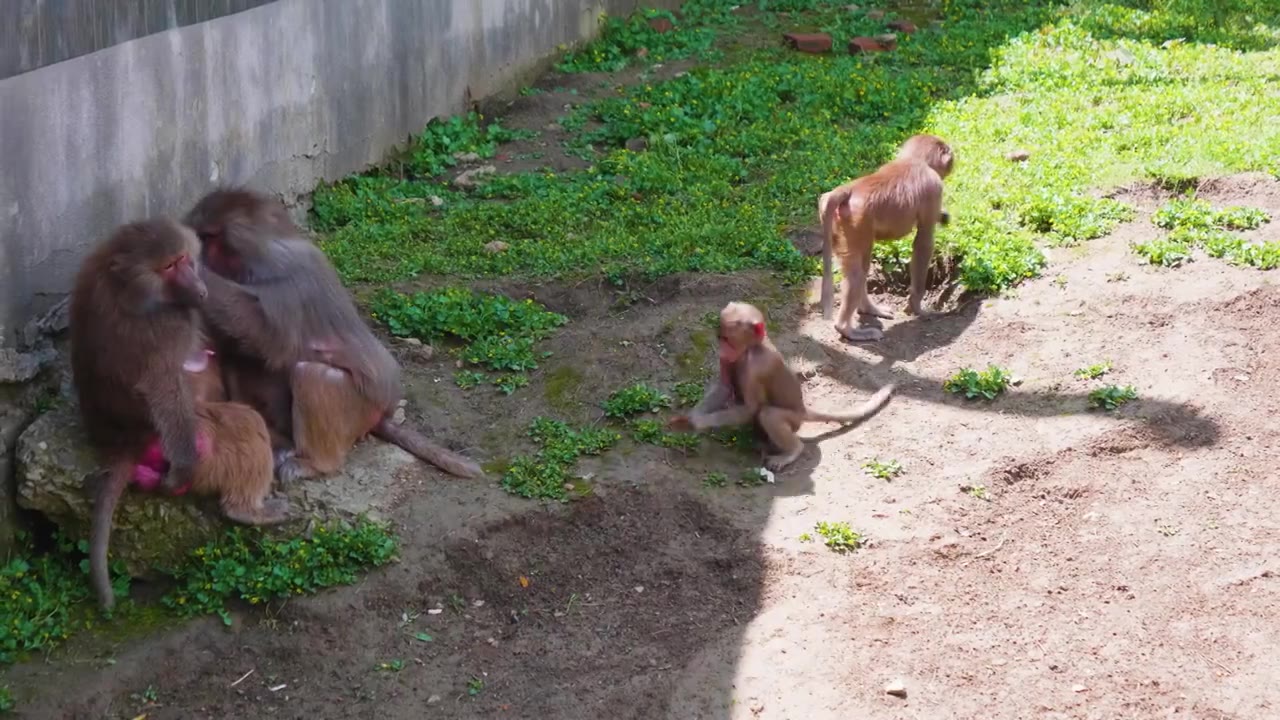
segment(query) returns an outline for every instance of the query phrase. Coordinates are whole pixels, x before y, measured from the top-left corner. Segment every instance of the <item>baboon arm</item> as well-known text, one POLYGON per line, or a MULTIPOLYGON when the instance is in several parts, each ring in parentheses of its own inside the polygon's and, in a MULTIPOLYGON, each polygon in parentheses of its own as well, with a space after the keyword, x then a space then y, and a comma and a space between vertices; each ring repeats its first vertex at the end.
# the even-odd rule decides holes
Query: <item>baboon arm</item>
POLYGON ((739 402, 714 412, 693 415, 690 420, 696 430, 701 430, 725 426, 741 425, 751 421, 763 406, 764 392, 759 379, 752 373, 748 373, 742 389, 743 396, 739 402))
POLYGON ((190 480, 189 473, 198 460, 197 437, 197 426, 193 400, 186 376, 180 367, 169 367, 164 363, 156 363, 144 376, 137 389, 146 402, 153 425, 159 434, 164 455, 171 465, 172 470, 164 480, 164 485, 170 489, 184 485, 190 480))
POLYGON ((704 391, 703 397, 691 412, 691 416, 700 416, 726 408, 733 399, 733 389, 719 377, 710 381, 704 391))
POLYGON ((288 339, 281 334, 274 333, 259 300, 254 294, 235 283, 213 272, 209 272, 204 279, 209 292, 202 309, 205 318, 220 332, 241 344, 246 351, 262 359, 270 370, 285 370, 292 366, 288 354, 280 352, 280 345, 288 339))

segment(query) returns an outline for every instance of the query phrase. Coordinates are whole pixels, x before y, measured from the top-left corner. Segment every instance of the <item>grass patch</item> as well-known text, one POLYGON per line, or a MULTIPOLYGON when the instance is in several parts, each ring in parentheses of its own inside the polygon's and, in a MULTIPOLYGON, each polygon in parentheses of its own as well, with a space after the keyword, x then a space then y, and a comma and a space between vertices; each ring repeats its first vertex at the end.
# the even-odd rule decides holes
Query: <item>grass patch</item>
MULTIPOLYGON (((50 552, 38 553, 27 536, 19 537, 19 551, 0 567, 0 665, 13 663, 30 652, 48 652, 77 631, 92 626, 93 610, 91 605, 92 593, 87 572, 87 542, 74 543, 59 535, 55 539, 55 546, 50 552)), ((119 572, 119 564, 113 564, 113 588, 118 596, 126 595, 128 588, 128 578, 119 572)))
POLYGON ((1136 399, 1138 395, 1135 387, 1131 385, 1120 387, 1113 384, 1090 392, 1088 397, 1089 407, 1096 409, 1103 409, 1107 411, 1112 411, 1129 402, 1136 399))
POLYGON ((1208 202, 1190 196, 1171 200, 1157 210, 1152 219, 1156 226, 1170 231, 1167 236, 1143 243, 1135 243, 1131 250, 1149 264, 1170 267, 1177 267, 1191 260, 1193 249, 1200 248, 1210 257, 1223 259, 1232 264, 1266 270, 1280 268, 1280 242, 1251 243, 1231 231, 1255 229, 1271 220, 1269 214, 1257 208, 1238 206, 1215 208, 1208 202))
POLYGON ((354 583, 363 569, 382 566, 396 557, 398 546, 396 537, 383 525, 363 519, 354 524, 343 523, 317 527, 310 536, 281 540, 270 539, 244 528, 232 528, 222 537, 196 549, 182 565, 170 571, 178 586, 162 599, 163 604, 183 616, 218 614, 227 625, 231 622, 226 602, 234 598, 255 605, 296 595, 311 594, 323 588, 354 583))
POLYGON ((519 456, 513 459, 503 475, 501 483, 508 492, 530 499, 569 500, 571 491, 582 495, 588 490, 585 481, 572 477, 571 471, 581 455, 598 455, 613 446, 621 437, 617 432, 607 429, 585 428, 575 430, 564 422, 538 416, 532 422, 527 434, 542 448, 533 456, 519 456))
MULTIPOLYGON (((864 543, 863 535, 853 530, 848 522, 838 522, 820 521, 815 525, 814 533, 822 538, 825 546, 838 553, 847 553, 859 549, 864 543)), ((814 542, 813 534, 805 533, 798 538, 803 542, 814 542)))
POLYGON ((1073 375, 1078 378, 1088 380, 1097 379, 1102 377, 1112 370, 1112 364, 1110 360, 1105 361, 1080 368, 1074 371, 1073 375))
MULTIPOLYGON (((427 273, 575 278, 599 273, 613 279, 688 271, 724 272, 763 267, 794 281, 817 272, 817 259, 802 256, 784 235, 788 228, 812 226, 816 195, 889 159, 900 142, 916 130, 938 133, 954 145, 959 161, 946 193, 953 223, 939 233, 936 281, 956 279, 970 291, 997 292, 1039 274, 1046 263, 1040 244, 1071 245, 1099 236, 1131 216, 1132 209, 1090 191, 1135 180, 1197 177, 1247 170, 1277 171, 1273 160, 1280 151, 1280 97, 1269 90, 1278 72, 1277 9, 1258 0, 1127 0, 1123 2, 1032 0, 946 0, 939 9, 944 25, 901 36, 894 53, 852 56, 837 52, 815 57, 782 49, 776 42, 742 42, 730 63, 701 66, 670 80, 645 82, 577 108, 561 121, 592 166, 573 172, 538 171, 492 176, 473 192, 460 194, 421 174, 431 163, 381 168, 316 191, 316 227, 328 235, 322 243, 347 281, 384 282, 427 273), (634 153, 623 146, 631 138, 647 138, 648 150, 634 153), (483 245, 496 239, 511 244, 503 253, 486 252, 483 245), (1027 163, 1004 159, 1014 147, 1029 151, 1027 163)), ((717 42, 759 32, 730 15, 731 2, 700 0, 686 5, 671 32, 658 32, 649 23, 656 10, 609 21, 601 40, 566 57, 561 69, 577 71, 706 54, 717 42)), ((837 44, 884 26, 834 1, 757 2, 770 38, 782 27, 819 27, 833 34, 837 44)), ((906 288, 910 238, 876 246, 875 256, 891 288, 906 288)), ((464 141, 444 143, 433 132, 426 155, 444 164, 451 150, 494 142, 465 124, 464 141)), ((1181 245, 1151 247, 1161 262, 1177 262, 1181 245)), ((1262 267, 1272 261, 1265 250, 1239 256, 1262 267)))
POLYGON ((900 463, 896 460, 881 461, 877 459, 873 458, 863 462, 862 467, 867 474, 871 476, 879 479, 888 481, 902 473, 903 469, 900 463))
POLYGON ((459 387, 470 388, 488 380, 506 395, 528 384, 526 373, 538 367, 538 360, 548 357, 550 353, 535 353, 535 343, 548 337, 568 321, 567 317, 547 310, 532 300, 516 301, 501 295, 483 294, 460 288, 447 288, 412 295, 386 290, 377 294, 373 303, 373 317, 381 322, 396 336, 417 338, 426 342, 436 342, 447 337, 464 343, 459 353, 466 363, 499 373, 492 378, 472 369, 454 375, 459 387))
POLYGON ((722 488, 726 486, 728 481, 727 475, 721 472, 710 472, 705 475, 702 482, 703 486, 709 488, 722 488))
POLYGON ((636 383, 611 394, 603 404, 605 416, 614 419, 625 419, 641 414, 658 411, 672 406, 671 397, 659 390, 644 383, 636 383))
POLYGON ((944 391, 954 394, 959 394, 970 400, 981 398, 989 401, 994 399, 1009 387, 1012 377, 1009 372, 991 363, 985 371, 978 371, 968 368, 962 368, 944 382, 944 391))

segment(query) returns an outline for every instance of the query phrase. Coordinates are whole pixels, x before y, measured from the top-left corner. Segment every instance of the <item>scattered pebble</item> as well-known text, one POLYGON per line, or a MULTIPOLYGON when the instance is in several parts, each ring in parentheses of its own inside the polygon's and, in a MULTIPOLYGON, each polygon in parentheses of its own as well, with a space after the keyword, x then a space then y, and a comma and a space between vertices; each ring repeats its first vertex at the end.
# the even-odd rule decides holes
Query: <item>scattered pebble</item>
POLYGON ((454 158, 463 163, 470 162, 478 162, 481 158, 476 152, 460 152, 454 154, 454 158))
POLYGON ((645 588, 642 586, 635 586, 634 590, 638 593, 642 593, 643 592, 645 588))
POLYGON ((473 600, 472 606, 477 608, 485 606, 485 601, 481 599, 473 600))
POLYGON ((402 407, 397 407, 393 413, 392 418, 392 423, 396 425, 400 425, 404 423, 406 419, 405 409, 402 407))
POLYGON ((885 16, 885 11, 876 9, 867 11, 866 16, 869 20, 882 20, 885 16))
POLYGON ((628 151, 635 152, 642 152, 648 148, 648 140, 643 137, 634 137, 629 139, 625 143, 625 147, 628 151))
POLYGON ((426 612, 430 615, 438 615, 443 612, 443 608, 431 608, 426 612))
POLYGON ((441 695, 436 695, 432 694, 427 700, 427 704, 429 705, 438 703, 442 701, 441 695))
POLYGON ((889 28, 896 31, 908 34, 915 33, 918 29, 914 23, 906 20, 895 20, 887 24, 889 28))
POLYGON ((905 698, 907 695, 907 690, 903 681, 899 679, 895 679, 885 686, 885 692, 890 695, 901 698, 905 698))
POLYGON ((1017 149, 1006 154, 1006 159, 1012 162, 1024 162, 1028 160, 1030 156, 1029 152, 1022 149, 1017 149))
POLYGON ((438 196, 433 195, 429 199, 431 203, 434 207, 440 207, 446 204, 444 200, 438 196))
POLYGON ((495 240, 483 245, 485 251, 491 254, 497 254, 506 251, 510 247, 508 243, 499 240, 495 240))
POLYGON ((890 51, 896 49, 898 40, 897 35, 893 33, 885 33, 874 36, 874 39, 886 50, 890 51))
POLYGON ((464 172, 459 175, 453 180, 453 184, 458 187, 466 189, 477 187, 482 177, 493 174, 497 172, 496 166, 492 165, 484 165, 464 172))
POLYGON ((400 339, 403 343, 412 347, 419 347, 423 345, 422 341, 420 339, 410 337, 400 339))
POLYGON ((1088 688, 1086 686, 1077 684, 1072 686, 1072 691, 1076 693, 1080 693, 1087 692, 1088 688))

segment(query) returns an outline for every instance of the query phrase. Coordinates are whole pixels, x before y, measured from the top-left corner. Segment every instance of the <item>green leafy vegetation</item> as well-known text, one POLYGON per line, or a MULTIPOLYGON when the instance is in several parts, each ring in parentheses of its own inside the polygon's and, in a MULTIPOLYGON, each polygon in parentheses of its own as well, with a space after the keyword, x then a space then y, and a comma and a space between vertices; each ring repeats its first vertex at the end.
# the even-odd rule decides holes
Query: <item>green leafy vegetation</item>
POLYGON ((981 399, 992 400, 1007 389, 1011 382, 1012 376, 1005 370, 992 364, 983 371, 978 371, 968 368, 962 368, 944 382, 944 390, 954 394, 961 394, 967 399, 981 399))
POLYGON ((1207 202, 1193 197, 1172 199, 1156 211, 1152 219, 1154 224, 1171 232, 1165 237, 1133 245, 1133 251, 1150 264, 1168 267, 1176 267, 1190 261, 1193 249, 1200 248, 1210 257, 1223 259, 1233 264, 1268 270, 1280 267, 1280 242, 1274 241, 1251 243, 1231 231, 1256 229, 1271 219, 1266 212, 1256 208, 1233 206, 1216 209, 1207 202))
POLYGON ((871 476, 882 480, 890 480, 903 472, 901 464, 896 460, 881 461, 872 457, 872 459, 865 460, 861 467, 871 476))
MULTIPOLYGON (((825 546, 838 553, 847 553, 856 550, 864 544, 864 537, 859 533, 853 530, 848 522, 841 521, 837 522, 821 521, 815 524, 814 532, 822 538, 825 546)), ((804 540, 806 536, 812 541, 812 536, 806 533, 801 539, 804 540)))
POLYGON ((230 625, 227 602, 234 598, 255 605, 296 595, 311 594, 323 588, 354 583, 363 569, 385 565, 397 555, 397 538, 383 525, 363 519, 353 524, 344 523, 316 527, 309 536, 276 540, 246 528, 234 527, 220 538, 196 549, 182 565, 170 571, 177 585, 161 601, 182 616, 217 614, 230 625))
POLYGON ((1137 398, 1137 392, 1135 387, 1131 385, 1120 387, 1113 385, 1109 385, 1090 392, 1088 398, 1090 408, 1103 409, 1110 411, 1137 398))
POLYGON ((700 445, 701 437, 695 433, 673 432, 666 431, 660 421, 646 418, 632 420, 630 424, 633 437, 636 441, 655 445, 666 448, 687 451, 695 449, 700 445))
POLYGON ((502 485, 508 492, 531 499, 568 500, 572 491, 586 491, 585 481, 572 477, 571 471, 581 455, 598 455, 613 446, 621 438, 620 434, 610 429, 586 428, 575 430, 564 422, 539 416, 532 421, 528 434, 541 448, 534 456, 520 456, 512 460, 502 477, 502 485))
POLYGON ((728 481, 727 475, 721 472, 710 472, 705 475, 702 482, 704 487, 713 488, 721 488, 726 486, 728 481))
POLYGON ((716 32, 706 21, 714 19, 722 23, 728 18, 722 11, 724 3, 700 3, 695 0, 694 5, 700 8, 722 10, 710 17, 705 11, 700 18, 695 16, 695 22, 685 22, 667 10, 641 9, 624 18, 605 16, 600 37, 579 50, 568 53, 556 67, 562 72, 612 72, 623 69, 630 63, 666 62, 696 55, 705 60, 715 59, 718 55, 711 50, 716 32), (668 30, 663 21, 671 26, 668 30))
POLYGON ((603 404, 604 414, 608 417, 614 419, 625 419, 640 414, 658 411, 670 407, 672 403, 671 398, 663 392, 644 383, 636 383, 611 394, 603 404))
POLYGON ((690 381, 684 381, 676 384, 674 391, 679 407, 690 407, 694 406, 702 399, 704 391, 704 387, 702 383, 690 381))
POLYGON ((1074 376, 1081 379, 1097 379, 1107 374, 1112 368, 1112 364, 1110 360, 1104 361, 1080 368, 1074 371, 1074 376))
MULTIPOLYGON (((1093 191, 1135 180, 1176 180, 1244 170, 1277 171, 1280 100, 1267 88, 1280 68, 1275 7, 1259 0, 1149 0, 1106 3, 1097 1, 945 0, 938 9, 944 24, 902 36, 893 53, 851 56, 840 51, 817 57, 782 49, 777 43, 735 42, 754 27, 730 13, 734 3, 706 0, 686 5, 670 32, 658 32, 648 21, 657 11, 610 20, 602 39, 566 57, 562 69, 577 71, 696 55, 733 43, 732 62, 703 64, 668 80, 648 80, 576 107, 561 123, 590 167, 572 172, 537 171, 491 176, 472 192, 459 193, 424 177, 381 168, 316 192, 316 228, 328 234, 323 245, 348 281, 393 281, 425 273, 573 278, 598 273, 615 280, 683 272, 725 272, 764 267, 795 281, 818 269, 788 241, 789 228, 811 225, 816 194, 879 165, 914 131, 935 132, 955 146, 959 162, 946 191, 953 222, 939 232, 936 283, 954 278, 971 291, 998 292, 1040 272, 1046 261, 1039 244, 1072 245, 1097 237, 1132 215, 1132 209, 1093 191), (647 140, 647 149, 636 153, 623 145, 635 138, 647 140), (483 247, 495 239, 511 246, 498 254, 483 247), (1005 158, 1015 148, 1029 152, 1025 163, 1005 158)), ((756 3, 771 37, 778 27, 810 26, 832 33, 838 48, 854 35, 880 32, 885 24, 836 2, 789 0, 756 3)), ((874 255, 891 288, 906 288, 910 239, 877 245, 874 255)), ((1235 250, 1231 256, 1263 268, 1278 254, 1264 250, 1235 250)), ((1148 249, 1161 262, 1179 263, 1183 246, 1165 243, 1148 249)))
POLYGON ((7 714, 16 708, 16 703, 12 696, 11 690, 6 686, 0 686, 0 714, 7 714))
MULTIPOLYGON (((469 364, 500 373, 492 378, 493 384, 507 395, 528 384, 527 372, 538 367, 538 361, 550 353, 535 353, 535 345, 568 321, 565 316, 552 312, 530 299, 517 301, 501 295, 483 294, 460 288, 446 288, 429 292, 420 292, 409 295, 391 290, 384 290, 375 296, 371 314, 398 337, 410 337, 429 342, 450 338, 463 342, 460 356, 469 364)), ((487 377, 474 369, 455 374, 455 382, 462 388, 476 387, 487 377)))
MULTIPOLYGON (((93 617, 90 605, 92 594, 87 573, 87 543, 73 543, 60 535, 55 538, 55 546, 48 552, 38 552, 26 535, 19 538, 19 549, 0 569, 0 665, 12 663, 26 653, 51 650, 74 633, 90 625, 93 617)), ((113 588, 118 596, 127 594, 128 578, 119 572, 119 565, 114 565, 113 588)))

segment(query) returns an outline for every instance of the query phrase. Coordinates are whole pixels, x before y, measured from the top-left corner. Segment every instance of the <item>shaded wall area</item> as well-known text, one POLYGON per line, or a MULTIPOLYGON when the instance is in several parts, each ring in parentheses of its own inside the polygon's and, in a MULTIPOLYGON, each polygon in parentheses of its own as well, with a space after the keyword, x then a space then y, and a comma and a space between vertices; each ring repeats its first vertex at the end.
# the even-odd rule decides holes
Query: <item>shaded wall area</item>
POLYGON ((13 346, 24 323, 62 298, 87 247, 122 222, 147 215, 180 213, 216 183, 248 183, 290 197, 309 192, 319 181, 335 179, 375 162, 432 118, 460 112, 467 98, 480 99, 510 87, 563 44, 584 40, 598 33, 600 13, 626 14, 639 5, 675 7, 679 0, 341 0, 212 1, 164 0, 18 0, 0 5, 0 164, 0 346, 13 346))

